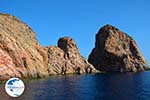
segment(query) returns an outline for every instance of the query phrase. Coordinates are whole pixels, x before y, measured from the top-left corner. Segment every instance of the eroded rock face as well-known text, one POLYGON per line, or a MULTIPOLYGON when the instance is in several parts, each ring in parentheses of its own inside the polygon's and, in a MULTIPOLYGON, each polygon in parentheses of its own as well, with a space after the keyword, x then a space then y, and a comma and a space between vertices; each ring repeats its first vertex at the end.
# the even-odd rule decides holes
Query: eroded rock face
POLYGON ((15 17, 11 15, 5 14, 0 14, 0 80, 4 80, 8 79, 12 77, 29 78, 37 78, 46 77, 50 75, 64 74, 73 73, 79 73, 77 74, 84 73, 89 73, 94 72, 96 71, 94 67, 90 64, 81 56, 77 47, 75 43, 72 39, 68 37, 60 38, 58 42, 58 48, 57 46, 43 47, 38 44, 35 33, 24 23, 19 20, 15 17))
POLYGON ((10 15, 4 14, 0 14, 0 79, 7 79, 11 77, 21 77, 23 78, 30 77, 34 78, 39 77, 43 77, 48 75, 47 69, 46 69, 45 65, 47 65, 46 59, 48 59, 46 55, 47 53, 38 43, 34 32, 25 24, 17 19, 16 17, 10 15))
POLYGON ((72 38, 68 37, 63 37, 58 40, 58 47, 54 46, 51 46, 47 48, 48 52, 48 56, 49 60, 48 58, 49 66, 49 73, 52 74, 62 74, 77 73, 77 74, 84 73, 89 73, 96 72, 95 68, 92 65, 88 63, 88 61, 81 56, 77 47, 75 43, 72 38))
POLYGON ((148 67, 144 58, 140 52, 138 47, 136 43, 130 36, 125 33, 122 32, 116 28, 110 25, 105 25, 107 26, 102 27, 96 35, 96 39, 95 48, 94 48, 89 56, 89 57, 88 61, 95 66, 96 69, 103 71, 118 71, 123 72, 132 71, 134 72, 139 71, 143 71, 148 69, 148 67))

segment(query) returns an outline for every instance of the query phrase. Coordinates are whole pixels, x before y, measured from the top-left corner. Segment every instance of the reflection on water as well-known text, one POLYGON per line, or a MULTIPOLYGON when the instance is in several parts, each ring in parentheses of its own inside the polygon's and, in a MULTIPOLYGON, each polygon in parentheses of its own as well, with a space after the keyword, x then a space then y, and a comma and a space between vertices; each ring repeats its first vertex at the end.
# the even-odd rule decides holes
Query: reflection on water
POLYGON ((35 80, 25 81, 25 84, 26 88, 24 93, 21 97, 17 98, 12 98, 7 95, 4 90, 4 84, 0 84, 0 99, 5 100, 32 100, 149 100, 150 98, 150 72, 140 72, 138 73, 116 73, 96 74, 82 75, 62 76, 58 76, 52 77, 48 79, 41 79, 35 80))

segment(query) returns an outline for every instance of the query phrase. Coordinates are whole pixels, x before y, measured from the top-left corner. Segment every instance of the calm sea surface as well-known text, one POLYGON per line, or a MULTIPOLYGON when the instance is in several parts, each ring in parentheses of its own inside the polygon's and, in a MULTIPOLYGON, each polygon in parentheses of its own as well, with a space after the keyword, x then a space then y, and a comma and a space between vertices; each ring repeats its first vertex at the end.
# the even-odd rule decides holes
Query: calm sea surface
POLYGON ((150 72, 139 72, 137 73, 111 73, 99 74, 79 75, 59 76, 54 76, 48 79, 42 79, 25 81, 25 84, 26 88, 24 93, 21 97, 17 98, 12 98, 8 96, 5 92, 4 88, 4 84, 0 84, 0 100, 150 100, 150 72))

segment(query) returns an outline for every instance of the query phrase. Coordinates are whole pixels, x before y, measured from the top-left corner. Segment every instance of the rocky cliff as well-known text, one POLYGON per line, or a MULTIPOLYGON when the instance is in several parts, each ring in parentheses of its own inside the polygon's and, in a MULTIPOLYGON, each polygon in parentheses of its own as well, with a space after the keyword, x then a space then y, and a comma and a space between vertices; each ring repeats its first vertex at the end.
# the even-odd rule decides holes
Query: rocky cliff
POLYGON ((32 78, 47 77, 51 75, 56 75, 61 74, 63 75, 73 73, 79 74, 82 73, 88 73, 97 72, 96 69, 104 71, 118 71, 122 72, 131 71, 142 71, 147 70, 148 67, 144 58, 140 52, 136 43, 130 36, 122 32, 116 28, 110 25, 105 26, 100 29, 96 36, 96 40, 95 47, 92 51, 89 57, 88 61, 80 55, 80 53, 73 39, 69 37, 63 37, 58 40, 57 46, 53 46, 43 47, 39 44, 36 38, 36 35, 29 26, 19 20, 15 17, 11 15, 5 14, 0 14, 0 80, 4 80, 13 77, 28 78, 32 78), (93 64, 95 67, 94 69, 93 64))
POLYGON ((63 37, 58 40, 58 46, 51 46, 47 48, 48 54, 49 73, 52 74, 65 74, 74 73, 78 74, 83 73, 89 73, 96 72, 95 68, 90 64, 89 65, 88 61, 81 56, 77 47, 73 39, 69 37, 63 37))
POLYGON ((45 69, 46 61, 47 57, 46 56, 47 52, 38 44, 35 33, 32 31, 30 27, 29 27, 24 23, 19 20, 15 17, 7 14, 0 14, 0 79, 6 79, 12 77, 29 77, 34 78, 47 76, 48 74, 48 72, 46 68, 45 69))
POLYGON ((58 43, 58 47, 54 46, 47 47, 43 47, 37 42, 36 35, 29 26, 19 20, 15 17, 11 15, 5 14, 0 14, 0 80, 4 80, 7 79, 11 77, 30 78, 46 77, 53 74, 57 74, 78 73, 82 73, 86 72, 89 73, 94 72, 96 71, 94 67, 86 60, 81 56, 77 47, 75 43, 72 39, 67 37, 61 38, 59 39, 58 43))
POLYGON ((95 48, 94 48, 89 56, 89 57, 88 61, 95 66, 96 69, 103 71, 114 71, 125 72, 132 71, 130 72, 142 71, 147 70, 148 67, 144 58, 140 52, 138 47, 136 43, 133 39, 132 37, 116 28, 115 27, 110 25, 105 25, 107 26, 102 27, 96 35, 96 39, 95 48))

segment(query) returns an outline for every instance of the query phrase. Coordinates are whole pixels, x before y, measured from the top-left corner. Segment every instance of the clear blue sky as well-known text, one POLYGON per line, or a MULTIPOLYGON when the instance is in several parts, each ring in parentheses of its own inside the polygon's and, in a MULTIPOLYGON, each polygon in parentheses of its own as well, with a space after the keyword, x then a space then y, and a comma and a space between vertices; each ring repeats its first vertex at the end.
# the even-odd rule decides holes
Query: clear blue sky
POLYGON ((99 28, 106 24, 110 24, 115 26, 117 27, 124 32, 128 33, 131 36, 135 39, 142 53, 145 57, 148 62, 150 61, 150 35, 149 31, 150 27, 150 0, 0 0, 0 12, 12 14, 16 16, 20 19, 27 24, 36 32, 38 40, 42 46, 56 45, 57 43, 58 38, 64 36, 69 36, 73 38, 75 40, 78 47, 79 48, 82 55, 87 58, 89 54, 94 46, 95 42, 95 35, 99 28))

